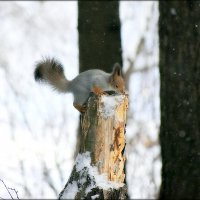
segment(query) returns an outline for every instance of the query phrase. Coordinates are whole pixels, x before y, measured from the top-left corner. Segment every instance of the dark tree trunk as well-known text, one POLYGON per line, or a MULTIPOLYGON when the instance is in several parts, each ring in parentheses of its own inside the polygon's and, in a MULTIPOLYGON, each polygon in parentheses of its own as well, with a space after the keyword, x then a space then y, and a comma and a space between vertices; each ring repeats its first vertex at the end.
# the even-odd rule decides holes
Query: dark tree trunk
POLYGON ((118 62, 122 65, 122 54, 121 43, 120 30, 119 7, 119 1, 78 1, 78 20, 79 42, 79 58, 80 72, 90 69, 94 68, 98 68, 108 72, 111 72, 114 63, 118 62))
POLYGON ((160 1, 159 7, 160 13, 159 26, 160 48, 160 66, 161 86, 160 90, 161 100, 161 121, 160 136, 162 160, 163 165, 162 170, 162 183, 160 193, 160 199, 200 199, 200 65, 200 2, 180 1, 160 1))
MULTIPOLYGON (((78 24, 79 46, 79 71, 82 72, 86 70, 96 68, 104 70, 111 73, 114 63, 119 62, 122 66, 122 55, 120 30, 119 5, 119 1, 78 1, 78 24)), ((79 150, 80 134, 81 127, 79 122, 78 132, 77 149, 75 156, 79 150)))

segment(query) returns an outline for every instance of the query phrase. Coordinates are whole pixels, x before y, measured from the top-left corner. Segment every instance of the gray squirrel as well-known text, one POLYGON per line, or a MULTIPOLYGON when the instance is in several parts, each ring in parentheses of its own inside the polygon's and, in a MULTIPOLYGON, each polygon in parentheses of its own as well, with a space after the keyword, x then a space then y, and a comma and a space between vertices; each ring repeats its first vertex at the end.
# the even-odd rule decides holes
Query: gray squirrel
POLYGON ((55 59, 46 58, 36 64, 36 68, 34 72, 35 81, 39 81, 50 84, 55 89, 63 93, 70 92, 74 95, 74 100, 73 104, 75 108, 81 112, 81 113, 86 111, 86 107, 85 104, 89 96, 90 92, 93 92, 98 95, 103 93, 106 91, 114 91, 118 93, 125 93, 125 85, 120 65, 117 63, 114 65, 112 73, 107 73, 101 70, 97 69, 93 69, 82 72, 73 79, 71 81, 66 79, 63 67, 61 63, 55 59))

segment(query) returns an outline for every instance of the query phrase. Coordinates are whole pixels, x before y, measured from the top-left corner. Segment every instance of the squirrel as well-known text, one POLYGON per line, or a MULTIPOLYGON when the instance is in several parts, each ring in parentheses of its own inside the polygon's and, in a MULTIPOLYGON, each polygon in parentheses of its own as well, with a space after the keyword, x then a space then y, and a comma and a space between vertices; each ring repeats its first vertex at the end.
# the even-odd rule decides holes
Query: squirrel
POLYGON ((105 93, 110 90, 114 91, 118 93, 125 93, 125 85, 120 65, 117 62, 113 67, 112 73, 107 73, 101 70, 97 69, 93 69, 85 71, 76 76, 75 78, 70 81, 65 77, 64 72, 63 65, 57 60, 53 58, 46 58, 36 64, 36 67, 34 73, 34 77, 36 81, 38 81, 50 84, 55 89, 63 93, 70 92, 74 95, 74 100, 73 105, 78 111, 82 113, 86 111, 86 107, 85 104, 89 96, 90 92, 92 92, 98 95, 105 93))

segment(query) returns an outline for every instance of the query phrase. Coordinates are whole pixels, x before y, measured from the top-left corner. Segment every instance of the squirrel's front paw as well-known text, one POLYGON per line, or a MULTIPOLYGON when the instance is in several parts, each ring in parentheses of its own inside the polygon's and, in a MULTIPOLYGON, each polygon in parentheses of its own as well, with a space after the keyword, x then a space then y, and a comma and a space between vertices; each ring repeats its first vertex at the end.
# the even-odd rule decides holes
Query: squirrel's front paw
POLYGON ((104 91, 104 90, 97 86, 94 86, 91 91, 95 94, 98 95, 106 94, 104 91))
POLYGON ((73 104, 73 105, 78 111, 82 113, 86 112, 87 108, 87 106, 86 105, 82 105, 74 103, 73 104))

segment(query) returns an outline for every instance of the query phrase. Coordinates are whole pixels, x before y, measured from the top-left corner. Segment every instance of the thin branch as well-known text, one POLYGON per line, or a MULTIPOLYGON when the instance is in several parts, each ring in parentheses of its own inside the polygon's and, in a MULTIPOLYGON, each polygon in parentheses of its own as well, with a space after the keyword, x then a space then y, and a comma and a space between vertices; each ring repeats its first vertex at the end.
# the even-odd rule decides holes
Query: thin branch
POLYGON ((19 199, 18 195, 18 191, 16 189, 8 187, 9 190, 14 191, 14 192, 16 195, 17 199, 19 199))
POLYGON ((134 70, 137 70, 134 68, 135 62, 136 59, 142 51, 144 46, 145 40, 144 36, 141 36, 139 43, 137 47, 135 58, 135 59, 127 58, 127 59, 129 63, 128 69, 127 70, 124 74, 124 75, 126 82, 127 85, 126 85, 128 89, 129 85, 130 77, 134 70))
MULTIPOLYGON (((18 191, 16 189, 8 187, 6 185, 2 179, 0 179, 1 183, 2 182, 8 193, 12 200, 13 199, 14 199, 11 193, 10 194, 10 190, 13 191, 16 195, 17 199, 19 199, 18 195, 18 191)), ((0 197, 2 200, 3 198, 0 197)))
POLYGON ((24 188, 24 190, 27 196, 31 197, 32 196, 30 191, 28 187, 27 186, 26 176, 25 172, 24 163, 22 160, 19 160, 20 171, 23 178, 24 185, 23 183, 23 185, 19 184, 24 188))
POLYGON ((33 132, 31 127, 28 121, 26 114, 25 110, 24 112, 23 104, 20 99, 20 94, 19 92, 13 84, 9 77, 9 72, 8 68, 4 67, 5 73, 5 77, 8 84, 16 98, 15 99, 18 105, 22 115, 24 123, 26 126, 29 132, 34 136, 35 136, 34 132, 33 132))
POLYGON ((61 182, 62 184, 64 182, 64 178, 63 173, 61 168, 61 164, 57 159, 57 157, 55 157, 55 162, 59 175, 61 182))
POLYGON ((58 195, 58 192, 55 187, 52 179, 51 178, 49 171, 49 168, 48 170, 47 166, 45 162, 43 162, 43 176, 47 179, 45 179, 50 188, 54 191, 55 195, 58 195))
POLYGON ((13 199, 13 198, 8 188, 2 179, 0 179, 0 180, 3 184, 11 198, 13 199))
MULTIPOLYGON (((145 39, 145 34, 144 34, 142 35, 141 36, 139 42, 137 46, 135 57, 136 58, 130 59, 132 58, 127 58, 127 59, 129 63, 128 69, 127 70, 124 74, 125 79, 126 81, 126 85, 127 89, 129 88, 129 84, 130 78, 132 73, 137 72, 142 72, 147 70, 148 66, 146 66, 140 69, 136 69, 134 68, 135 62, 140 53, 144 50, 145 39)), ((145 27, 146 31, 144 32, 147 32, 148 31, 150 27, 150 23, 151 17, 149 17, 147 18, 146 29, 145 27)), ((153 6, 155 5, 152 5, 152 11, 151 15, 153 15, 153 6)))

